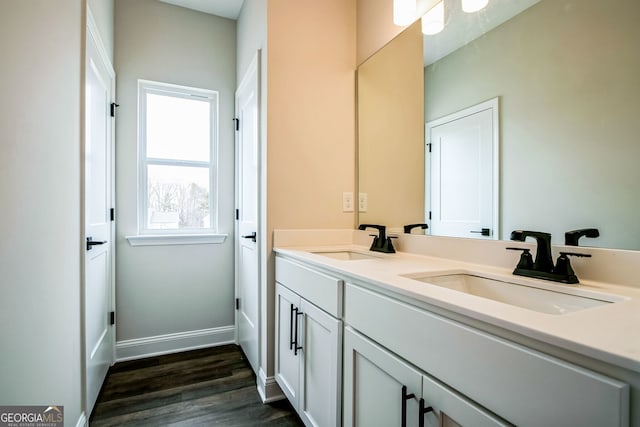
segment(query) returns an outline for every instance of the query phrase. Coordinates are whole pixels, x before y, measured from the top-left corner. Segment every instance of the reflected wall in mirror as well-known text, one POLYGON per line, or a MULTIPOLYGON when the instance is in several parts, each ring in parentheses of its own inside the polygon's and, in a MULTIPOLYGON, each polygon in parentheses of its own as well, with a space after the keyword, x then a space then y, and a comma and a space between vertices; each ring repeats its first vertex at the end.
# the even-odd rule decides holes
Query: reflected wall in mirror
MULTIPOLYGON (((542 0, 521 13, 426 67, 423 86, 418 85, 415 91, 424 93, 424 115, 420 125, 495 97, 500 97, 500 239, 508 239, 511 229, 529 229, 551 232, 555 244, 563 244, 565 231, 592 226, 600 230, 600 238, 580 240, 580 245, 639 250, 640 246, 640 192, 637 187, 640 182, 640 42, 640 3, 635 0, 596 1, 592 0, 542 0)), ((408 222, 375 211, 376 201, 369 195, 367 216, 370 220, 396 228, 408 222)), ((390 194, 404 190, 393 182, 395 171, 403 169, 405 165, 387 158, 386 187, 390 194)), ((405 206, 399 201, 397 205, 387 207, 414 215, 409 222, 421 222, 424 213, 413 213, 415 202, 405 206)), ((367 183, 367 157, 359 156, 359 180, 367 183)), ((359 151, 367 148, 368 140, 359 130, 359 151)), ((424 189, 416 189, 412 200, 423 200, 424 189)), ((486 21, 481 10, 473 18, 481 25, 486 21)), ((436 43, 425 36, 424 47, 427 51, 436 43)), ((378 53, 394 48, 392 42, 378 53)), ((375 197, 387 198, 391 196, 381 194, 375 197)))

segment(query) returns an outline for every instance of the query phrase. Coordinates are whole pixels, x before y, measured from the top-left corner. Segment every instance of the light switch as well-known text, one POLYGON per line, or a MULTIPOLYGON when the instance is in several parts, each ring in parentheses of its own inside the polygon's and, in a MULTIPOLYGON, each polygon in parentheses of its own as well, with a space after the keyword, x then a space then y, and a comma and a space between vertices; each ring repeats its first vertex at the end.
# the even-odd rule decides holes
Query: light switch
POLYGON ((353 212, 354 210, 354 197, 353 192, 343 192, 343 212, 353 212))
POLYGON ((368 197, 367 193, 359 193, 359 202, 358 200, 359 206, 359 212, 367 212, 368 206, 368 197))

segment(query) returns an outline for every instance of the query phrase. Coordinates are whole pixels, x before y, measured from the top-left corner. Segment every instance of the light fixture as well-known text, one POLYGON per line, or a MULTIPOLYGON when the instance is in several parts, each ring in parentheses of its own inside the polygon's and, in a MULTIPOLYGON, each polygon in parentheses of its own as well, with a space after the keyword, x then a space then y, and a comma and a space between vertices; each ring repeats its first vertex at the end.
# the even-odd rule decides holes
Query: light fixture
POLYGON ((489 0, 462 0, 462 10, 467 13, 471 13, 476 12, 482 9, 487 6, 489 0))
POLYGON ((393 21, 395 25, 401 26, 405 26, 410 24, 417 19, 416 0, 393 0, 393 21))
POLYGON ((422 18, 422 30, 423 34, 429 35, 433 35, 438 33, 442 31, 444 27, 445 12, 444 7, 444 1, 440 1, 425 14, 422 18))

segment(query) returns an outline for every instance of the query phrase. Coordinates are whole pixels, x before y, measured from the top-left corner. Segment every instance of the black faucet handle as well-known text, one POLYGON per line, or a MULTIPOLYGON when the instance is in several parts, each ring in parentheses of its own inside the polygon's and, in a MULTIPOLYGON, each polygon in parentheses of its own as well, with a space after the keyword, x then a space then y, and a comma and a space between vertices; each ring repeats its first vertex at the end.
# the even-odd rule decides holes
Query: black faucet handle
POLYGON ((508 247, 505 249, 509 250, 522 251, 518 265, 517 264, 516 269, 532 269, 533 265, 533 259, 529 248, 508 247))
POLYGON ((427 229, 428 227, 428 225, 423 223, 417 223, 415 224, 411 224, 405 225, 403 226, 403 230, 405 234, 410 234, 412 229, 416 228, 427 229))
POLYGON ((560 256, 571 256, 580 257, 584 257, 588 258, 593 256, 590 254, 581 253, 565 252, 560 252, 560 256))
POLYGON ((571 256, 582 257, 591 257, 590 254, 579 253, 565 252, 561 252, 556 262, 556 265, 554 269, 554 273, 560 275, 566 276, 568 283, 575 284, 579 282, 571 265, 569 257, 571 256))
POLYGON ((600 236, 599 230, 596 228, 586 228, 584 229, 580 229, 569 231, 565 233, 565 245, 570 246, 579 246, 579 240, 581 237, 596 238, 600 236))

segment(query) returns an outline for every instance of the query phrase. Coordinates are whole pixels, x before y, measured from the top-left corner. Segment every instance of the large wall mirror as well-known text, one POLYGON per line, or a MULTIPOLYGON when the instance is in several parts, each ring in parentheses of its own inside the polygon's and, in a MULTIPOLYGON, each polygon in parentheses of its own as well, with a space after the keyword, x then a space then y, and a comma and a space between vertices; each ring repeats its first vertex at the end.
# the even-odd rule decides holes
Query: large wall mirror
MULTIPOLYGON (((358 184, 361 193, 358 223, 377 223, 400 229, 405 224, 424 222, 429 198, 429 158, 425 163, 425 124, 497 97, 499 104, 499 144, 496 168, 499 191, 497 238, 506 240, 514 228, 552 232, 554 243, 562 244, 567 230, 592 227, 600 229, 600 237, 580 239, 580 245, 623 249, 640 250, 640 8, 638 0, 524 0, 517 2, 506 0, 489 0, 489 7, 459 21, 454 12, 447 15, 445 29, 436 36, 423 36, 418 22, 411 26, 361 65, 358 71, 358 184), (497 26, 493 17, 500 8, 513 3, 527 4, 497 26), (457 35, 458 41, 451 42, 451 34, 457 35)), ((444 0, 448 9, 455 10, 457 0, 444 0)))

